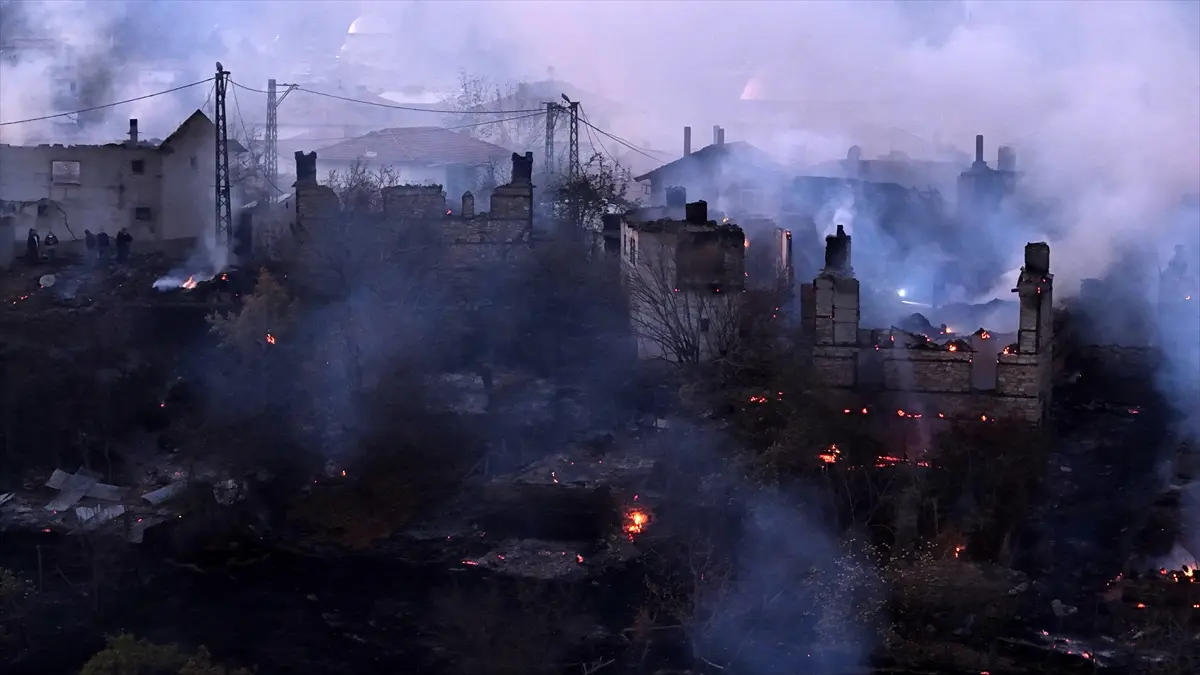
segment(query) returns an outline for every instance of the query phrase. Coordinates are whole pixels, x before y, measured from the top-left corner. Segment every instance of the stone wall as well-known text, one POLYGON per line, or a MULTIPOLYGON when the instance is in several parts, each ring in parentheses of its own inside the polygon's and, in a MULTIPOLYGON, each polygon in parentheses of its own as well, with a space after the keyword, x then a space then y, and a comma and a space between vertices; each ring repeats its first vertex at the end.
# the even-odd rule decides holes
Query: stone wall
MULTIPOLYGON (((864 411, 884 411, 900 420, 929 418, 938 420, 987 421, 1005 417, 1039 424, 1047 411, 1052 371, 1052 275, 1048 272, 1049 252, 1044 243, 1026 246, 1026 266, 1021 276, 1020 334, 999 335, 982 331, 955 339, 952 346, 945 335, 937 340, 947 344, 929 348, 906 348, 899 345, 913 336, 859 327, 859 285, 851 269, 849 236, 841 232, 827 239, 826 268, 812 283, 801 286, 801 342, 810 353, 816 377, 826 387, 830 405, 848 414, 860 414, 864 411)), ((1129 359, 1135 369, 1145 362, 1129 359)))
MULTIPOLYGON (((444 261, 451 275, 447 282, 458 287, 453 292, 473 293, 475 289, 487 286, 487 280, 475 278, 482 269, 496 263, 515 264, 529 251, 532 241, 533 187, 527 180, 528 170, 518 170, 517 163, 527 164, 531 158, 514 155, 514 175, 519 182, 498 186, 491 196, 491 212, 474 213, 474 196, 464 194, 464 208, 457 214, 447 207, 446 195, 440 185, 405 185, 382 188, 382 214, 355 227, 376 227, 380 246, 395 245, 396 235, 412 228, 429 226, 439 251, 430 255, 444 261)), ((297 153, 296 218, 299 234, 298 248, 303 252, 305 232, 336 231, 346 226, 344 212, 337 196, 331 188, 316 183, 313 167, 317 155, 297 153)), ((302 262, 306 255, 302 253, 298 257, 302 262)), ((356 239, 365 235, 355 232, 356 239)))
POLYGON ((886 349, 878 351, 883 361, 883 385, 885 389, 916 392, 964 393, 971 391, 972 354, 965 352, 952 352, 937 350, 886 349))

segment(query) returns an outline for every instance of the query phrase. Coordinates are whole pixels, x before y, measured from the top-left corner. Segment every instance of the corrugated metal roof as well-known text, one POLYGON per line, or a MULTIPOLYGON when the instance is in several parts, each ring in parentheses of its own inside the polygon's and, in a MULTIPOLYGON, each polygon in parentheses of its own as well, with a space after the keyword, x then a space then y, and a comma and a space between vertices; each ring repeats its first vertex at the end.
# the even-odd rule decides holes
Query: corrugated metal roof
POLYGON ((325 161, 350 162, 358 160, 382 164, 395 164, 400 163, 430 165, 443 164, 480 165, 509 157, 512 151, 497 145, 476 139, 465 134, 438 127, 403 127, 380 130, 321 149, 318 153, 318 159, 325 161))

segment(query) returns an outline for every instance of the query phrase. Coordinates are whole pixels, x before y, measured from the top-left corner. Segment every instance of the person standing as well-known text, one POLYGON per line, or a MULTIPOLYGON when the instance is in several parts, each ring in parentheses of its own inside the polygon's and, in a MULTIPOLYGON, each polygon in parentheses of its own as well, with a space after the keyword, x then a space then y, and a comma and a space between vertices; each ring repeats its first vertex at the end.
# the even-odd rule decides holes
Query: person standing
POLYGON ((122 263, 126 262, 129 256, 131 243, 133 239, 127 228, 122 227, 116 237, 116 246, 117 260, 122 263))
POLYGON ((110 251, 110 238, 107 232, 103 231, 97 235, 97 244, 98 258, 102 259, 107 259, 110 251))
POLYGON ((52 263, 56 261, 56 252, 59 242, 58 238, 51 230, 44 239, 43 243, 45 247, 48 259, 52 263))
POLYGON ((34 228, 30 228, 28 232, 27 241, 27 258, 30 263, 36 263, 40 261, 40 240, 39 236, 34 228))

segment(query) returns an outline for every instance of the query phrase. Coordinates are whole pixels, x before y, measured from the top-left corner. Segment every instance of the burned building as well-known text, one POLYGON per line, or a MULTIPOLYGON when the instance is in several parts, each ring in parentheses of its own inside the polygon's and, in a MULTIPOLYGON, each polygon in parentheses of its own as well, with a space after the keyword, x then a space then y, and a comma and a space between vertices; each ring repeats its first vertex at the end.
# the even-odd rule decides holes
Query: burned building
MULTIPOLYGON (((137 119, 130 119, 127 140, 99 145, 48 145, 26 146, 0 145, 0 208, 11 220, 16 236, 22 243, 30 227, 44 235, 52 231, 65 242, 82 239, 84 230, 114 234, 125 226, 138 241, 149 242, 196 238, 215 232, 214 177, 215 170, 214 125, 203 112, 197 110, 162 142, 151 142, 140 137, 137 119)), ((232 154, 245 152, 245 148, 232 139, 229 145, 232 154)))
MULTIPOLYGON (((477 278, 479 270, 493 263, 516 262, 520 251, 528 251, 531 244, 533 217, 532 153, 517 155, 512 156, 512 181, 493 189, 489 212, 476 212, 473 193, 465 192, 457 204, 449 204, 442 185, 402 185, 381 188, 382 212, 368 225, 374 231, 359 236, 376 237, 381 245, 397 241, 393 235, 407 229, 430 224, 434 239, 430 244, 445 263, 444 271, 450 273, 449 281, 460 298, 474 297, 473 288, 484 281, 477 278)), ((348 216, 333 189, 317 182, 317 154, 296 152, 295 216, 287 236, 292 240, 288 246, 297 251, 299 260, 322 253, 311 249, 322 232, 345 233, 348 216)))
POLYGON ((859 282, 852 267, 851 238, 841 227, 826 239, 824 267, 812 282, 802 287, 802 315, 805 327, 805 339, 817 377, 846 415, 880 413, 901 422, 918 418, 943 423, 1011 418, 1040 424, 1049 408, 1052 370, 1052 300, 1053 276, 1049 270, 1049 247, 1044 243, 1026 244, 1024 265, 1013 291, 1019 298, 1019 327, 1016 334, 998 335, 981 328, 970 334, 958 334, 944 327, 934 335, 896 328, 872 329, 860 325, 859 282))
POLYGON ((631 323, 639 357, 698 363, 720 354, 729 344, 737 330, 737 311, 746 276, 744 265, 746 237, 737 225, 710 220, 706 201, 686 204, 684 219, 666 217, 650 220, 629 217, 622 222, 621 233, 622 281, 630 300, 631 323))
POLYGON ((784 169, 766 152, 746 142, 725 142, 724 128, 714 127, 712 144, 692 152, 691 127, 685 127, 684 156, 633 179, 648 184, 649 204, 659 206, 667 203, 667 191, 673 187, 684 188, 692 198, 701 199, 734 218, 774 216, 778 213, 781 189, 786 181, 784 169))
POLYGON ((978 134, 975 139, 975 159, 971 166, 959 175, 957 187, 957 207, 959 218, 965 222, 989 217, 998 212, 1004 199, 1013 194, 1016 183, 1016 157, 1014 148, 1006 146, 999 147, 997 153, 997 164, 995 168, 990 167, 984 159, 984 137, 978 134))

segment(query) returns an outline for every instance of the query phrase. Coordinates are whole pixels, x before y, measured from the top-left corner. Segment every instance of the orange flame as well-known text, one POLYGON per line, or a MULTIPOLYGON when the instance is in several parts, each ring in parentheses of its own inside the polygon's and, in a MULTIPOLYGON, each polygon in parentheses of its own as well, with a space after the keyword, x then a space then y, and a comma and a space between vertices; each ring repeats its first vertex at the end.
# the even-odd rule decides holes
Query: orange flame
POLYGON ((956 352, 958 349, 957 345, 951 343, 948 347, 948 351, 952 352, 956 352))
POLYGON ((623 529, 632 539, 632 535, 642 533, 649 522, 649 516, 646 512, 639 510, 631 510, 626 515, 626 522, 623 529))
POLYGON ((841 454, 839 449, 836 444, 832 444, 826 451, 818 455, 819 459, 828 464, 832 464, 837 462, 841 454))
POLYGON ((180 286, 184 289, 188 289, 188 290, 196 288, 197 282, 193 276, 189 276, 180 286))
POLYGON ((265 336, 266 342, 271 345, 276 345, 276 338, 272 334, 268 333, 265 336))

